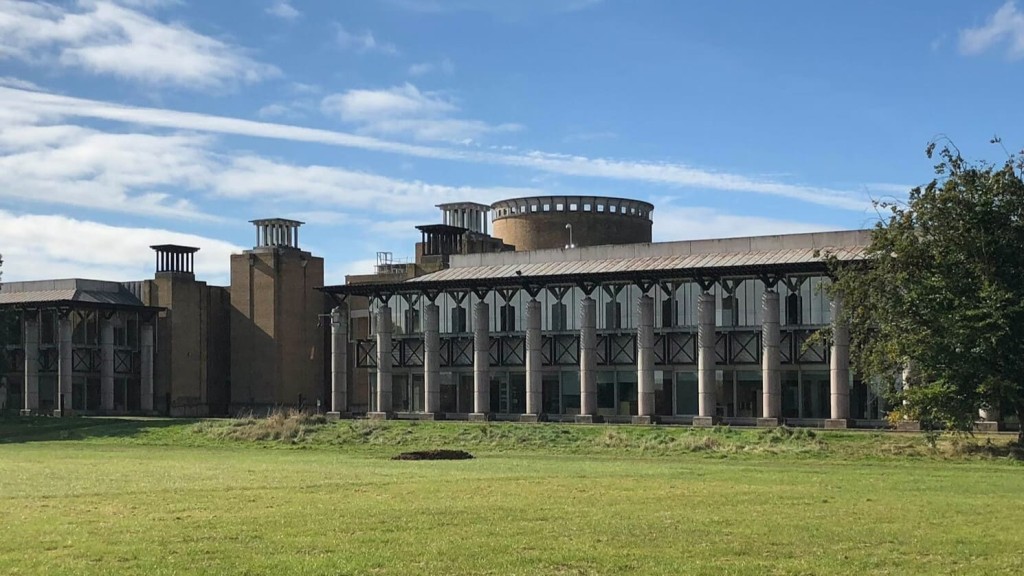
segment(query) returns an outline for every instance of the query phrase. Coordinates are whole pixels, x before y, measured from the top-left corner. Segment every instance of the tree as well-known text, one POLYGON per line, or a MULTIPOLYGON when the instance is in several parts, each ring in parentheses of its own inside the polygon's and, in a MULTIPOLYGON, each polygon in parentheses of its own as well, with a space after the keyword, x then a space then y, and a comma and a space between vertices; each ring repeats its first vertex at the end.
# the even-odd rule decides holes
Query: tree
MULTIPOLYGON (((850 327, 853 368, 864 378, 893 383, 909 368, 906 388, 890 385, 889 392, 897 411, 931 426, 969 432, 980 409, 1000 409, 1024 421, 1024 183, 1020 156, 1011 156, 1001 165, 966 162, 955 147, 948 145, 939 150, 934 180, 911 191, 907 202, 875 202, 883 216, 873 229, 865 261, 851 266, 832 260, 834 280, 830 290, 844 299, 842 318, 850 327)), ((926 151, 932 159, 936 146, 933 142, 926 151)), ((1017 440, 1024 444, 1024 429, 1017 440)))

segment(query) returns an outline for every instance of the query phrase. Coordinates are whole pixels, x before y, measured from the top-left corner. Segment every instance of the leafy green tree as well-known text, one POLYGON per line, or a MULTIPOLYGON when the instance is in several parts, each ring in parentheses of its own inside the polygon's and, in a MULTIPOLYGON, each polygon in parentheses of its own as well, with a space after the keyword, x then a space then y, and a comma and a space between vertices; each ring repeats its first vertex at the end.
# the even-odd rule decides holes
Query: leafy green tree
MULTIPOLYGON (((875 202, 883 216, 873 230, 865 261, 851 266, 832 261, 834 280, 830 290, 843 296, 843 315, 850 328, 853 367, 862 377, 895 384, 906 367, 910 367, 907 389, 889 388, 897 412, 931 426, 969 432, 980 409, 995 408, 1024 420, 1024 186, 1021 157, 1012 155, 1001 165, 966 162, 955 147, 947 145, 937 152, 936 176, 928 185, 911 190, 907 202, 875 202)), ((937 151, 934 142, 926 150, 930 159, 937 151)), ((1024 430, 1018 440, 1024 443, 1024 430)))

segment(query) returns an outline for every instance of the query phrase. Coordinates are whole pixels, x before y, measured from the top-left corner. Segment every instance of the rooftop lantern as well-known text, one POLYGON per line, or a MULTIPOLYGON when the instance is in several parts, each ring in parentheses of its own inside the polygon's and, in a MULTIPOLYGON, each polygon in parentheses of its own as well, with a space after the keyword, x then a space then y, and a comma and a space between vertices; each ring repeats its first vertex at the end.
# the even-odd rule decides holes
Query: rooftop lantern
POLYGON ((291 248, 298 249, 298 229, 304 223, 299 221, 279 218, 259 219, 250 221, 256 228, 256 241, 255 248, 291 248))
POLYGON ((169 244, 149 246, 156 252, 156 274, 181 274, 194 277, 194 254, 200 249, 197 247, 169 244))
POLYGON ((487 205, 470 202, 457 202, 436 205, 442 212, 442 225, 463 228, 472 232, 488 235, 488 220, 487 215, 491 208, 487 205))

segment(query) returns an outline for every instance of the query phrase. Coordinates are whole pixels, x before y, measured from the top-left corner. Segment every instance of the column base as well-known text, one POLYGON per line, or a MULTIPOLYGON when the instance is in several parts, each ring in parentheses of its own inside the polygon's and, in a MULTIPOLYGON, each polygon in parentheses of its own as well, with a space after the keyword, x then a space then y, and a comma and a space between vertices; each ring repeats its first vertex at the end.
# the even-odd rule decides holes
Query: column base
POLYGON ((824 422, 824 429, 846 429, 852 427, 852 420, 846 419, 826 419, 824 422))
POLYGON ((366 418, 370 420, 387 420, 392 418, 392 414, 387 412, 366 412, 366 418))
POLYGON ((658 423, 658 417, 654 416, 646 415, 648 416, 632 416, 631 423, 635 425, 652 425, 658 423))
POLYGON ((783 426, 785 424, 785 420, 782 418, 777 418, 771 417, 769 418, 757 418, 756 423, 756 427, 766 427, 766 428, 783 426))
POLYGON ((919 432, 922 430, 920 421, 916 420, 904 420, 896 423, 896 431, 901 432, 919 432))
POLYGON ((470 413, 468 416, 468 421, 475 422, 484 422, 488 421, 492 419, 492 415, 488 413, 470 413))
POLYGON ((325 414, 325 415, 328 420, 336 421, 342 419, 347 419, 351 418, 351 413, 347 412, 336 412, 332 411, 325 414))
POLYGON ((31 416, 33 415, 33 411, 29 409, 22 409, 19 411, 19 415, 24 417, 31 416))
POLYGON ((601 418, 600 416, 580 414, 574 416, 574 422, 578 424, 592 424, 601 422, 601 418))
POLYGON ((538 423, 542 421, 542 415, 538 414, 521 414, 519 417, 519 422, 524 423, 538 423))
POLYGON ((988 433, 989 432, 996 432, 1001 431, 1002 427, 1000 422, 996 421, 977 421, 974 425, 974 430, 978 432, 988 433))
POLYGON ((717 424, 717 418, 709 416, 695 416, 692 420, 692 427, 712 427, 717 424))
POLYGON ((73 416, 73 411, 69 409, 64 410, 54 409, 52 415, 55 417, 69 417, 73 416))
POLYGON ((428 421, 445 420, 446 414, 442 412, 421 412, 419 413, 415 413, 412 415, 412 419, 424 421, 428 421))

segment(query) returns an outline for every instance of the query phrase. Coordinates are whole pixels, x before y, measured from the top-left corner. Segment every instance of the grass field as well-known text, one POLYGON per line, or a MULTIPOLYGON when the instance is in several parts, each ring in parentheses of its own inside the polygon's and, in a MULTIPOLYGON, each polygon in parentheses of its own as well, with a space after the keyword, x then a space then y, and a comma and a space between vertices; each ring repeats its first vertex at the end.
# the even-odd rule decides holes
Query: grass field
POLYGON ((945 573, 1018 574, 1024 572, 1024 466, 1006 453, 1004 436, 961 442, 944 439, 934 448, 922 436, 864 433, 820 433, 591 426, 341 422, 336 424, 307 419, 219 421, 0 419, 0 574, 448 574, 938 574, 945 573), (406 449, 463 447, 478 456, 473 461, 395 462, 388 457, 406 449))

